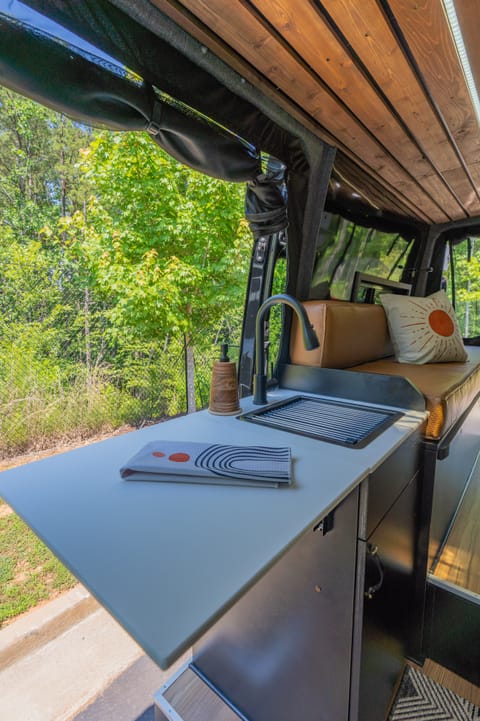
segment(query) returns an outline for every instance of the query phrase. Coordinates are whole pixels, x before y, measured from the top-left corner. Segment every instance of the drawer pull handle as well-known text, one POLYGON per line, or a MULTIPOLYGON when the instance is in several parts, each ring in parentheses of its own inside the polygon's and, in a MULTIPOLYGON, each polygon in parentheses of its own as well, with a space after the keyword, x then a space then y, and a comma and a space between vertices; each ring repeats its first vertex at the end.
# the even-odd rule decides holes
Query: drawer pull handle
POLYGON ((383 584, 384 578, 384 573, 383 566, 380 559, 378 555, 378 547, 371 544, 367 544, 367 554, 371 559, 375 567, 378 576, 378 580, 374 583, 370 585, 364 593, 365 597, 369 600, 373 599, 374 595, 379 591, 383 584))

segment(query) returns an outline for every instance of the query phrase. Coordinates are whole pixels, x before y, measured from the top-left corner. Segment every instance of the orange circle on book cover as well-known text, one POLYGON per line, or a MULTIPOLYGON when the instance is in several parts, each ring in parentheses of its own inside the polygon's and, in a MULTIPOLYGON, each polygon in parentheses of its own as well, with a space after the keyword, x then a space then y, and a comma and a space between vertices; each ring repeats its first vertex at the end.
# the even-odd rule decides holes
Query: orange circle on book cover
POLYGON ((175 462, 186 462, 190 460, 190 455, 186 453, 179 452, 175 453, 174 453, 169 456, 169 460, 175 462))
POLYGON ((448 337, 452 335, 454 331, 454 324, 452 319, 446 311, 439 309, 433 311, 429 314, 428 321, 430 326, 435 333, 444 337, 448 337))
POLYGON ((165 453, 158 451, 156 451, 152 453, 153 456, 161 458, 161 457, 165 457, 165 453))

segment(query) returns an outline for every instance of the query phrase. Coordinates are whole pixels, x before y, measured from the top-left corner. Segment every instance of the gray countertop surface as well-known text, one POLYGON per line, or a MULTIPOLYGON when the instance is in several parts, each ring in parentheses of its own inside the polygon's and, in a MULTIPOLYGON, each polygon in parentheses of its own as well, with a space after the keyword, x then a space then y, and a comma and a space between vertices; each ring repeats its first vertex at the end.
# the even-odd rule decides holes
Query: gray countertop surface
MULTIPOLYGON (((418 427, 426 414, 410 410, 363 449, 352 449, 248 423, 231 416, 218 416, 202 411, 0 473, 0 494, 162 668, 167 668, 219 618, 299 537, 332 509, 418 427), (293 462, 293 484, 285 488, 257 488, 185 483, 131 482, 120 479, 119 468, 145 444, 156 439, 291 447, 293 462)), ((279 390, 269 393, 269 403, 296 393, 279 390)), ((250 397, 242 402, 243 411, 254 409, 250 397)))

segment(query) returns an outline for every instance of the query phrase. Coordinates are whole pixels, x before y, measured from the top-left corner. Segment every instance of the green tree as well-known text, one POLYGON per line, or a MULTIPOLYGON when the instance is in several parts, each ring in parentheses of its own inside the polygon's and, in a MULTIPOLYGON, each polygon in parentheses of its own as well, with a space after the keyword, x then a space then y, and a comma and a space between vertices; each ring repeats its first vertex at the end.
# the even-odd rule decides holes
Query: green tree
POLYGON ((71 253, 82 254, 91 277, 109 303, 108 314, 115 334, 146 340, 164 337, 173 333, 192 333, 202 327, 214 328, 226 320, 229 309, 242 309, 248 256, 251 240, 243 215, 243 187, 208 178, 181 166, 151 142, 148 136, 140 134, 114 134, 105 132, 99 135, 84 154, 83 170, 93 189, 85 213, 78 212, 64 223, 62 231, 69 233, 71 253))
MULTIPOLYGON (((453 259, 455 286, 455 311, 462 332, 465 338, 480 335, 480 242, 478 238, 472 237, 453 247, 453 259)), ((447 274, 447 288, 452 300, 452 281, 451 276, 447 274)))
POLYGON ((80 201, 81 189, 79 170, 77 164, 79 148, 89 143, 90 131, 71 122, 64 117, 4 88, 0 88, 0 227, 9 228, 14 234, 16 240, 25 242, 37 238, 40 230, 45 224, 53 224, 62 213, 73 211, 80 201))

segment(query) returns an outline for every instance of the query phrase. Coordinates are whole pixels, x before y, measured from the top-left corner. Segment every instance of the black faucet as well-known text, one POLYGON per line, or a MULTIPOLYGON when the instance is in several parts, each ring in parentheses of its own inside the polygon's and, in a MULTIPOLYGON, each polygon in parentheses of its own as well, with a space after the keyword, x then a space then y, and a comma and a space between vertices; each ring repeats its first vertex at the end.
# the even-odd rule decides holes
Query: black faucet
POLYGON ((253 403, 257 405, 267 404, 267 396, 266 391, 267 377, 265 373, 264 334, 264 316, 267 310, 272 306, 276 304, 284 304, 292 308, 297 314, 301 327, 304 344, 307 350, 311 350, 319 346, 319 342, 317 336, 313 327, 310 323, 303 305, 293 297, 287 294, 279 294, 270 297, 261 305, 257 313, 256 319, 255 340, 256 371, 254 377, 254 396, 253 403))

